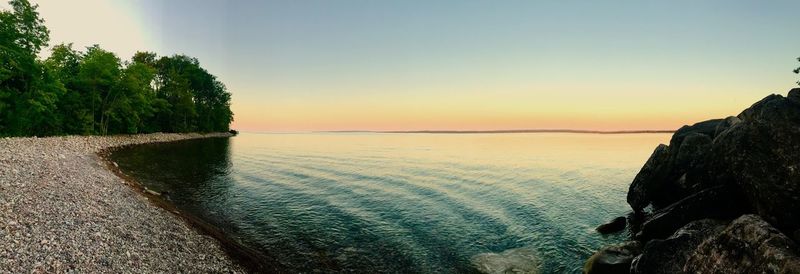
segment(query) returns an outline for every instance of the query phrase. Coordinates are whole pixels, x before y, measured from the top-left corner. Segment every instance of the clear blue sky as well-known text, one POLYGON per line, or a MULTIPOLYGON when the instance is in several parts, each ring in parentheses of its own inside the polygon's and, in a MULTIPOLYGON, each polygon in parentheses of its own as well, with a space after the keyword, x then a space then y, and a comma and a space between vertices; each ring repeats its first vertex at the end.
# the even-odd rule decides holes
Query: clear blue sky
POLYGON ((253 130, 395 129, 433 129, 564 128, 615 129, 672 128, 698 120, 733 114, 769 93, 785 93, 798 77, 791 73, 800 54, 800 23, 797 19, 800 1, 276 1, 146 0, 117 5, 123 16, 132 17, 139 32, 143 34, 141 45, 160 54, 184 53, 199 58, 204 66, 221 78, 233 93, 236 127, 253 130))

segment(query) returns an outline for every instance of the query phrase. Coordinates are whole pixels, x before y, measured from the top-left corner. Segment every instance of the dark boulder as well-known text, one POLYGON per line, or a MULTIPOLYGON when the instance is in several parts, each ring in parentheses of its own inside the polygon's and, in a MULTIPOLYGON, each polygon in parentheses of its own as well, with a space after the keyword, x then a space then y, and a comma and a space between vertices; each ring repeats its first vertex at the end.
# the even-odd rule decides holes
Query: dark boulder
POLYGON ((686 262, 697 246, 706 238, 717 233, 725 228, 726 222, 718 220, 706 219, 691 222, 680 229, 668 238, 663 240, 657 239, 649 241, 645 246, 641 255, 635 258, 631 267, 631 273, 644 274, 658 274, 681 273, 686 262))
POLYGON ((766 104, 768 104, 772 102, 781 100, 783 97, 777 94, 772 94, 755 103, 748 108, 742 111, 737 117, 743 121, 747 121, 752 120, 753 116, 758 112, 761 112, 766 104))
POLYGON ((634 179, 629 188, 627 195, 627 201, 635 212, 640 212, 651 203, 651 198, 662 182, 662 175, 668 167, 669 156, 668 145, 660 144, 654 151, 634 179))
POLYGON ((796 103, 800 104, 800 88, 796 88, 792 89, 788 92, 787 99, 795 103, 796 103))
MULTIPOLYGON (((708 173, 710 181, 731 183, 740 187, 745 195, 747 203, 762 217, 782 230, 791 231, 800 228, 800 104, 778 95, 770 95, 742 112, 739 116, 742 120, 720 134, 714 141, 712 146, 708 173)), ((792 96, 797 97, 799 91, 795 91, 792 96)))
POLYGON ((786 236, 756 215, 744 215, 735 220, 719 233, 703 241, 690 256, 684 267, 683 272, 688 273, 723 273, 727 274, 746 273, 800 273, 800 253, 796 244, 786 236))
POLYGON ((697 133, 690 133, 685 137, 678 150, 673 160, 670 173, 681 174, 669 187, 666 193, 671 193, 671 195, 659 195, 653 198, 653 203, 657 208, 661 208, 702 189, 712 186, 707 179, 707 172, 706 164, 708 160, 707 158, 712 146, 712 139, 708 135, 697 133))
POLYGON ((791 233, 791 239, 795 241, 796 243, 800 243, 800 229, 798 229, 791 233))
POLYGON ((684 140, 678 149, 674 159, 674 164, 673 168, 683 171, 699 164, 703 159, 711 147, 712 141, 711 137, 707 135, 699 133, 690 133, 685 136, 684 140))
POLYGON ((597 231, 602 234, 608 234, 618 232, 624 230, 627 224, 627 219, 624 217, 618 217, 608 223, 604 224, 603 224, 597 227, 596 230, 597 231))
POLYGON ((641 225, 640 231, 636 234, 635 239, 646 242, 652 239, 663 239, 670 236, 678 229, 693 221, 704 219, 731 219, 747 212, 747 207, 743 206, 741 202, 741 195, 735 188, 727 186, 718 186, 709 188, 687 197, 665 208, 658 210, 641 225))
POLYGON ((724 121, 719 124, 718 125, 715 131, 715 132, 714 136, 718 136, 724 131, 736 124, 740 122, 742 120, 735 116, 730 116, 726 118, 725 117, 724 121))
POLYGON ((700 188, 712 186, 708 184, 702 185, 706 177, 706 159, 712 146, 712 141, 719 126, 727 122, 723 119, 715 119, 697 123, 691 126, 684 126, 674 133, 668 146, 663 144, 659 145, 634 179, 629 189, 627 200, 633 210, 639 212, 651 204, 657 209, 665 207, 695 192, 700 188))
POLYGON ((705 135, 713 139, 713 138, 717 136, 714 135, 719 124, 723 123, 725 119, 713 119, 696 123, 690 126, 686 125, 677 130, 673 135, 670 141, 669 146, 673 148, 678 149, 683 142, 684 139, 691 134, 696 133, 705 135))
POLYGON ((600 249, 588 259, 584 266, 584 274, 603 274, 607 273, 612 274, 625 273, 629 272, 632 260, 641 253, 641 244, 635 240, 618 245, 608 246, 600 249))

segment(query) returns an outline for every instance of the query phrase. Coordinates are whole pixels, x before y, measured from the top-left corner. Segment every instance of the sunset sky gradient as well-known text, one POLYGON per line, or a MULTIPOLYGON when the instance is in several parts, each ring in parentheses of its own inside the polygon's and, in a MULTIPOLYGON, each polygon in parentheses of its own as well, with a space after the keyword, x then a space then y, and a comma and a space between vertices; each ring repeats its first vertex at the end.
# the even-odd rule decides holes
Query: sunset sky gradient
POLYGON ((800 37, 795 13, 800 9, 800 1, 591 1, 217 1, 211 0, 77 1, 46 0, 37 2, 51 32, 51 45, 71 41, 81 48, 95 42, 127 59, 137 50, 151 50, 163 55, 182 53, 195 57, 226 84, 233 95, 234 128, 249 131, 384 130, 473 130, 562 128, 600 130, 673 129, 690 122, 733 115, 769 93, 785 93, 798 78, 790 71, 799 64, 794 59, 800 55, 800 37))

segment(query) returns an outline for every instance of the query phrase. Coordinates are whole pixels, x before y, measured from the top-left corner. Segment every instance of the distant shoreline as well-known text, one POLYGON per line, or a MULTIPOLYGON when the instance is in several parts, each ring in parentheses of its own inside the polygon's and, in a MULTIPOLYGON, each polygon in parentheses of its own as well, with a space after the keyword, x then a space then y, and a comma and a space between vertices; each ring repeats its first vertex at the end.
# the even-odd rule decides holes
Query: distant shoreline
POLYGON ((558 129, 524 129, 522 130, 426 130, 404 131, 381 131, 359 130, 322 131, 314 131, 314 133, 414 133, 437 134, 491 134, 514 133, 566 133, 589 134, 651 134, 672 133, 676 130, 628 130, 610 131, 588 130, 558 129))

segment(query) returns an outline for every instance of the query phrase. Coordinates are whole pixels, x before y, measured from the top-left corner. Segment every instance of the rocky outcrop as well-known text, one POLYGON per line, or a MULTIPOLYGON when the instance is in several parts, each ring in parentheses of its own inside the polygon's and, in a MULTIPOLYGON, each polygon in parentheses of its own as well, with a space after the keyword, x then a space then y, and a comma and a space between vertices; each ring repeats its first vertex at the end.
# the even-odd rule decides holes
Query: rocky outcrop
POLYGON ((642 255, 635 258, 630 269, 631 273, 642 274, 659 274, 680 273, 683 271, 683 267, 695 248, 707 237, 719 232, 724 228, 726 223, 724 221, 708 219, 705 219, 692 222, 681 228, 667 239, 657 239, 649 241, 644 247, 642 255))
POLYGON ((635 240, 618 245, 609 246, 599 250, 594 255, 589 258, 584 266, 584 274, 607 274, 627 273, 631 266, 633 259, 641 253, 641 244, 635 240))
POLYGON ((670 145, 659 145, 634 179, 630 187, 627 198, 628 202, 634 211, 641 211, 649 205, 653 205, 656 209, 665 207, 689 195, 695 190, 712 185, 710 184, 703 184, 701 180, 704 176, 706 157, 712 146, 712 141, 715 136, 717 128, 727 123, 721 118, 702 122, 689 126, 685 126, 675 132, 670 141, 670 145))
MULTIPOLYGON (((784 230, 794 230, 800 228, 800 103, 795 99, 790 100, 779 95, 770 95, 739 114, 741 122, 724 131, 715 139, 709 158, 713 160, 709 173, 712 180, 734 184, 741 188, 749 204, 762 218, 784 230)), ((800 91, 796 89, 789 93, 795 98, 800 91)))
POLYGON ((800 218, 800 87, 790 91, 786 97, 771 94, 735 116, 705 121, 676 130, 668 145, 658 146, 631 183, 626 200, 633 210, 628 226, 635 239, 645 246, 643 252, 632 265, 632 273, 800 273, 798 252, 795 241, 800 237, 800 218), (705 219, 736 220, 723 230, 717 225, 709 225, 705 219))
POLYGON ((746 273, 800 273, 800 252, 794 242, 757 215, 745 215, 733 221, 725 230, 702 242, 694 251, 685 265, 683 271, 687 273, 723 273, 727 274, 746 273))

